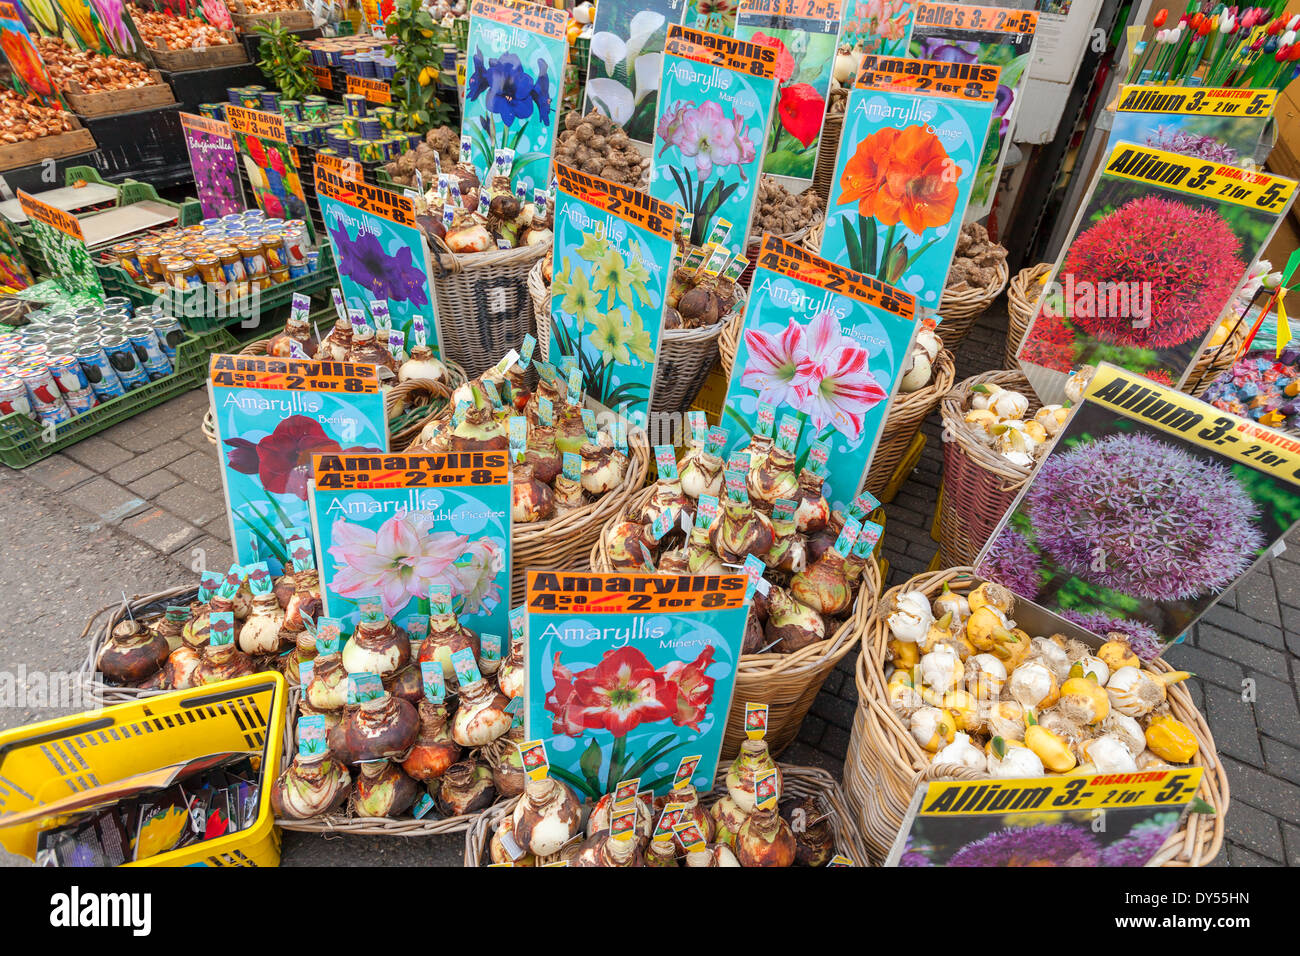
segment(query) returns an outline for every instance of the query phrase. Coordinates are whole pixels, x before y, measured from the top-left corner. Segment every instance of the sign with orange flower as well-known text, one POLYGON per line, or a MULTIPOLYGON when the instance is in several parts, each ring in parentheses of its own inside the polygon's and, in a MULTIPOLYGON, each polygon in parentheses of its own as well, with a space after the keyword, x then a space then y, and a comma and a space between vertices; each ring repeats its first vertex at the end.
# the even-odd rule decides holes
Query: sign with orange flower
POLYGON ((994 110, 998 67, 868 56, 864 58, 858 84, 849 94, 840 146, 831 185, 821 256, 911 293, 920 307, 937 310, 994 110))
POLYGON ((46 106, 60 109, 64 108, 58 91, 17 9, 10 3, 0 3, 0 47, 8 61, 18 93, 34 95, 46 106))

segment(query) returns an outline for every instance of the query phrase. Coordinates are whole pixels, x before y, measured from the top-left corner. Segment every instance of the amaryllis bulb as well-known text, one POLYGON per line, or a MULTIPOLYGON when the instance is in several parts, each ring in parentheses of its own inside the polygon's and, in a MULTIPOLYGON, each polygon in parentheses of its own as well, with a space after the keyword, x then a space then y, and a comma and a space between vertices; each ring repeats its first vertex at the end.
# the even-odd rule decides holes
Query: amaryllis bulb
POLYGON ((416 345, 410 349, 410 356, 402 365, 398 373, 399 382, 406 382, 412 380, 423 380, 439 382, 447 380, 447 374, 445 365, 433 356, 432 350, 426 345, 416 345))
POLYGON ((768 593, 768 617, 763 631, 767 644, 777 643, 773 650, 781 653, 791 653, 824 639, 826 635, 824 619, 817 611, 796 598, 788 590, 773 586, 768 593))
POLYGON ((481 678, 475 682, 459 689, 460 703, 453 719, 452 730, 453 739, 463 747, 481 747, 509 732, 513 718, 505 710, 508 701, 487 678, 481 678))
POLYGON ((441 777, 450 766, 459 760, 462 748, 452 739, 448 710, 445 704, 423 699, 418 706, 420 724, 415 742, 402 764, 403 770, 416 781, 425 783, 441 777))
POLYGON ((749 553, 761 558, 771 549, 775 538, 770 519, 747 502, 740 502, 728 499, 724 502, 722 510, 710 528, 710 539, 714 550, 725 563, 742 563, 749 553))
POLYGON ((590 836, 582 845, 569 865, 577 867, 641 867, 646 865, 640 842, 634 838, 616 839, 606 830, 590 836))
POLYGON ((774 445, 763 460, 757 466, 752 463, 747 479, 747 489, 752 504, 766 512, 770 512, 775 502, 781 499, 792 499, 798 490, 798 479, 796 475, 794 454, 774 445))
POLYGON ((220 645, 214 648, 209 644, 200 649, 200 662, 193 672, 193 679, 196 686, 215 683, 254 673, 255 669, 252 659, 241 651, 233 644, 220 645))
POLYGON ((782 802, 779 811, 782 818, 790 827, 796 843, 796 864, 809 867, 824 867, 833 856, 835 851, 834 832, 828 815, 823 811, 817 798, 811 796, 782 802))
POLYGON ((507 798, 516 796, 522 792, 527 780, 518 746, 523 739, 522 726, 496 739, 480 750, 480 756, 490 767, 497 792, 500 797, 507 798))
MULTIPOLYGON (((613 794, 605 794, 595 803, 588 817, 585 831, 589 837, 610 828, 610 812, 613 802, 613 794)), ((654 809, 652 801, 642 794, 638 794, 635 799, 638 805, 638 812, 635 830, 638 840, 643 844, 648 842, 653 832, 654 809)))
POLYGON ((454 613, 431 615, 428 632, 421 646, 418 656, 418 663, 437 662, 442 666, 444 678, 449 688, 455 688, 456 677, 451 655, 458 650, 471 649, 477 661, 481 650, 480 638, 477 633, 461 624, 454 613))
POLYGON ((729 846, 722 844, 711 844, 705 849, 688 853, 685 861, 687 867, 738 867, 742 866, 735 854, 729 846))
POLYGON ((276 780, 271 790, 271 803, 274 814, 284 819, 302 820, 325 814, 337 809, 347 798, 351 790, 351 777, 345 766, 328 755, 305 756, 300 753, 276 780))
POLYGON ((306 697, 313 707, 320 711, 334 710, 344 707, 347 701, 347 670, 343 665, 341 655, 335 654, 315 658, 312 676, 306 691, 306 697))
POLYGON ((781 788, 782 774, 780 768, 772 758, 766 740, 745 739, 742 744, 726 775, 726 784, 728 795, 740 811, 747 815, 754 812, 756 799, 756 779, 763 773, 776 769, 778 793, 781 788))
POLYGON ((689 572, 693 574, 721 574, 725 571, 720 557, 713 551, 708 529, 696 525, 692 530, 687 542, 687 563, 689 572))
POLYGON ((165 684, 168 688, 176 690, 185 689, 195 686, 194 679, 194 673, 200 663, 201 657, 199 651, 183 644, 171 652, 163 670, 165 684))
POLYGON ((362 621, 342 649, 342 662, 349 674, 372 673, 379 675, 381 679, 388 679, 410 663, 411 652, 409 634, 385 617, 381 622, 372 624, 362 621))
POLYGON ((525 455, 525 463, 532 467, 534 477, 545 484, 552 484, 562 472, 563 458, 555 442, 555 427, 536 425, 529 425, 525 455))
POLYGON ((499 669, 496 677, 498 689, 508 700, 522 695, 526 676, 524 657, 523 642, 512 640, 510 653, 499 669))
POLYGON ((435 800, 438 811, 445 817, 463 816, 476 813, 492 805, 497 797, 490 768, 481 762, 470 758, 454 764, 446 770, 442 777, 435 800))
POLYGON ((826 551, 810 566, 793 577, 790 587, 791 593, 799 600, 827 617, 834 617, 844 614, 852 604, 853 589, 844 558, 832 547, 826 551))
POLYGON ((724 477, 724 462, 721 456, 708 454, 697 446, 693 454, 688 453, 678 465, 682 492, 692 499, 697 500, 703 494, 719 496, 722 490, 724 477))
POLYGON ((750 813, 743 811, 734 799, 728 794, 714 803, 710 810, 710 815, 715 825, 715 840, 720 844, 733 845, 737 833, 750 813))
POLYGON ((577 799, 567 786, 548 776, 538 780, 529 780, 513 814, 513 831, 516 842, 522 847, 539 856, 554 854, 579 831, 580 809, 577 799))
POLYGON ((594 496, 602 495, 618 487, 622 481, 628 459, 611 446, 598 446, 587 442, 580 448, 581 461, 580 484, 585 491, 594 496))
POLYGON ((753 867, 789 867, 795 862, 796 848, 794 836, 789 826, 779 815, 776 810, 760 810, 750 815, 740 829, 735 842, 735 853, 742 866, 753 867))
POLYGON ((272 593, 254 597, 251 611, 239 633, 238 642, 241 650, 251 655, 263 655, 276 652, 280 646, 280 633, 285 621, 285 613, 272 593))
POLYGON ((116 625, 97 657, 96 669, 111 683, 120 685, 134 683, 148 679, 158 672, 167 661, 169 654, 167 641, 131 620, 127 620, 116 625))
POLYGON ((387 760, 378 760, 361 764, 359 773, 356 779, 353 806, 358 817, 381 818, 395 818, 409 810, 420 792, 420 787, 415 781, 404 773, 399 765, 387 760))
POLYGON ((416 739, 421 724, 415 708, 407 701, 385 694, 381 697, 365 701, 349 713, 343 724, 348 750, 358 762, 382 759, 404 760, 416 739))
POLYGON ((535 476, 533 467, 526 463, 514 465, 512 476, 512 520, 519 523, 530 523, 545 520, 554 514, 554 498, 552 490, 535 476))
POLYGON ((795 514, 796 530, 802 534, 812 534, 825 528, 829 521, 831 512, 829 504, 823 495, 824 477, 806 469, 799 475, 798 486, 794 499, 797 503, 795 514))
POLYGON ((657 547, 649 528, 638 521, 628 521, 618 522, 604 534, 607 558, 613 570, 630 570, 643 568, 647 560, 653 564, 657 547))

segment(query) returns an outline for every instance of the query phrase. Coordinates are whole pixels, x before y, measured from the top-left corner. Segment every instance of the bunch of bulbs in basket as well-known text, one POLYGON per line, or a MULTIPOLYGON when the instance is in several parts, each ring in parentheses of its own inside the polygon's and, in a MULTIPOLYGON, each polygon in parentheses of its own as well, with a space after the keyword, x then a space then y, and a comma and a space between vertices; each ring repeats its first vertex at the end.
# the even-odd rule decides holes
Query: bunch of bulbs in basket
POLYGON ((772 405, 759 405, 757 428, 749 443, 724 462, 721 453, 727 444, 727 429, 707 426, 702 412, 688 413, 693 438, 680 463, 671 445, 655 446, 658 479, 650 492, 604 529, 602 545, 610 570, 640 570, 682 574, 718 574, 739 564, 754 577, 767 576, 754 595, 742 652, 791 653, 832 636, 837 620, 849 615, 861 577, 882 528, 865 517, 879 504, 865 492, 844 513, 832 510, 824 495, 829 447, 816 441, 800 469, 795 462, 800 424, 794 416, 784 416, 774 434, 772 405))
POLYGON ((887 692, 889 705, 934 766, 963 767, 997 777, 1023 778, 1055 773, 1119 773, 1158 769, 1191 762, 1197 751, 1197 739, 1192 729, 1171 714, 1166 687, 1190 676, 1187 672, 1159 672, 1146 668, 1123 634, 1111 633, 1095 654, 1085 643, 1059 635, 1032 637, 1013 621, 1014 597, 1008 589, 987 581, 964 596, 945 587, 932 603, 922 590, 899 591, 888 610, 887 692))
POLYGON ((964 422, 982 441, 1013 465, 1027 469, 1045 456, 1055 436, 1061 431, 1069 417, 1070 409, 1061 405, 1045 405, 1029 416, 1029 399, 1022 393, 990 382, 973 385, 970 407, 964 414, 964 422))
POLYGON ((480 376, 457 387, 452 396, 450 417, 440 417, 426 425, 409 451, 507 451, 512 465, 512 521, 518 525, 559 518, 622 486, 630 461, 625 424, 621 416, 609 427, 600 426, 593 411, 584 406, 580 372, 572 369, 565 380, 550 364, 530 359, 535 342, 530 335, 524 342, 523 355, 513 352, 480 376), (529 366, 536 366, 538 386, 530 391, 526 378, 529 366))
POLYGON ((360 622, 344 644, 339 621, 327 618, 307 622, 306 634, 297 644, 301 696, 297 718, 298 753, 274 783, 271 802, 278 818, 303 820, 331 813, 349 803, 354 817, 375 819, 456 817, 481 811, 500 798, 523 792, 523 767, 516 744, 523 739, 524 646, 521 613, 512 613, 510 650, 504 655, 499 636, 477 633, 460 623, 449 587, 434 585, 429 593, 430 614, 406 617, 401 627, 383 613, 380 598, 359 599, 360 622))
POLYGON ((690 779, 698 758, 685 758, 668 793, 656 798, 651 791, 637 792, 638 780, 622 781, 617 790, 585 809, 565 784, 548 775, 532 774, 514 811, 501 819, 488 845, 490 862, 518 866, 568 865, 582 867, 655 867, 824 866, 834 860, 847 866, 849 858, 836 856, 835 839, 828 812, 816 797, 781 797, 782 771, 770 754, 765 740, 747 738, 725 777, 725 792, 707 809, 690 779))
POLYGON ((231 566, 227 573, 205 572, 193 601, 167 606, 162 614, 129 617, 115 625, 96 657, 96 669, 107 685, 152 690, 182 690, 275 668, 296 675, 297 661, 294 650, 306 624, 322 607, 318 574, 309 542, 293 530, 286 533, 286 547, 291 563, 286 573, 273 578, 266 562, 231 566), (213 641, 213 615, 220 623, 213 641))

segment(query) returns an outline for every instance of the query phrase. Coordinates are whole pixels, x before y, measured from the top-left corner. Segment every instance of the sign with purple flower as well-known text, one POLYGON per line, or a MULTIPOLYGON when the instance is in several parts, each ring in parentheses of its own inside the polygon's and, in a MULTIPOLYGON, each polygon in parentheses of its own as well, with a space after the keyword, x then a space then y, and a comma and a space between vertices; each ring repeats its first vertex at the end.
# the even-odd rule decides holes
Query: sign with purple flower
POLYGON ((979 575, 1007 586, 1019 596, 1100 636, 1114 630, 1126 634, 1139 657, 1152 658, 1187 630, 1300 520, 1300 453, 1288 435, 1219 410, 1174 389, 1107 364, 1101 364, 1068 423, 975 564, 979 575))
POLYGON ((757 422, 759 405, 773 405, 777 419, 791 413, 801 424, 796 450, 796 469, 802 469, 815 442, 829 442, 825 495, 834 507, 844 509, 858 493, 876 446, 890 400, 895 393, 916 327, 913 298, 907 293, 823 259, 778 237, 764 235, 756 264, 741 337, 723 409, 731 440, 722 457, 747 444, 757 422))
POLYGON ((213 355, 208 382, 235 560, 242 565, 266 561, 272 574, 278 574, 289 561, 286 536, 289 530, 308 527, 313 454, 387 451, 388 443, 387 416, 376 365, 324 362, 241 355, 213 355))
POLYGON ((1097 173, 1078 213, 1016 356, 1039 398, 1048 403, 1061 403, 1068 374, 1076 366, 1107 361, 1165 384, 1182 384, 1245 277, 1249 266, 1266 247, 1294 199, 1297 183, 1285 178, 1128 143, 1116 143, 1097 173))
POLYGON ((1127 781, 1115 774, 1059 775, 1035 778, 1005 778, 968 781, 938 781, 919 785, 884 866, 893 867, 1145 867, 1182 822, 1184 811, 1201 812, 1208 808, 1197 796, 1204 770, 1197 765, 1132 774, 1127 781), (1097 820, 1104 814, 1105 827, 1097 827, 1097 820))
POLYGON ((1273 115, 1277 91, 1272 89, 1244 91, 1231 88, 1212 88, 1126 85, 1120 88, 1109 136, 1110 143, 1131 142, 1213 162, 1242 166, 1252 165, 1257 147, 1273 115))
POLYGON ((360 617, 358 601, 378 595, 385 616, 400 623, 409 614, 428 615, 430 587, 447 586, 461 623, 477 633, 509 634, 510 541, 511 501, 507 455, 504 451, 474 454, 370 455, 327 454, 315 456, 310 501, 313 533, 321 559, 321 593, 327 616, 344 620, 350 632, 360 617))
POLYGON ((407 342, 413 342, 414 319, 421 316, 425 331, 432 330, 425 343, 438 355, 440 343, 427 264, 429 256, 425 234, 416 221, 413 199, 342 175, 318 163, 315 167, 316 190, 325 228, 335 252, 340 288, 348 308, 362 311, 373 328, 379 325, 371 314, 373 305, 386 302, 391 328, 402 332, 407 342))
POLYGON ((849 98, 828 203, 828 211, 820 255, 912 293, 922 308, 938 309, 993 109, 999 76, 999 68, 923 60, 866 56, 849 98))
POLYGON ((1036 11, 990 6, 921 2, 917 6, 908 36, 907 49, 910 57, 961 64, 984 64, 998 66, 1000 70, 992 121, 979 161, 965 218, 972 221, 984 218, 992 207, 1001 170, 1011 143, 1011 133, 1020 96, 1027 81, 1038 17, 1036 11))
POLYGON ((743 254, 752 214, 776 89, 777 49, 674 25, 668 29, 653 152, 649 193, 656 198, 681 205, 692 218, 690 245, 702 246, 713 233, 715 222, 726 219, 731 228, 720 245, 736 255, 743 254))
POLYGON ((180 117, 203 217, 213 218, 244 211, 246 207, 242 192, 233 132, 227 123, 207 117, 181 112, 180 117))
POLYGON ((582 374, 586 396, 611 410, 623 408, 631 423, 645 425, 651 406, 651 394, 669 276, 674 254, 673 237, 680 209, 637 190, 556 164, 557 180, 550 355, 574 358, 582 374))
POLYGON ((529 571, 527 583, 527 624, 525 737, 545 740, 551 774, 570 786, 585 801, 613 792, 621 781, 640 777, 639 789, 666 794, 684 757, 696 759, 688 781, 703 793, 712 786, 732 700, 747 613, 747 576, 529 571))
POLYGON ((785 186, 797 191, 807 188, 812 182, 837 48, 841 0, 742 0, 734 33, 737 38, 777 50, 776 75, 778 91, 774 116, 764 152, 762 172, 779 178, 785 186))
POLYGON ((466 54, 468 66, 462 114, 462 136, 470 138, 472 162, 480 181, 487 185, 491 180, 499 151, 508 149, 510 162, 505 166, 513 187, 522 182, 529 197, 535 188, 549 187, 551 157, 555 140, 559 101, 567 58, 566 11, 518 0, 476 0, 471 11, 466 54))

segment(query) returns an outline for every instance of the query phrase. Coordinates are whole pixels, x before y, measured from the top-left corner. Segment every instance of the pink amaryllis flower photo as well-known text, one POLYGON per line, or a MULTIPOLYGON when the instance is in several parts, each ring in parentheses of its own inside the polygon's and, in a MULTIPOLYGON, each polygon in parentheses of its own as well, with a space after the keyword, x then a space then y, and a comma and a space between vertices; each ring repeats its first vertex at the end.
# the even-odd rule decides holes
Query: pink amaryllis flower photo
POLYGON ((500 550, 493 542, 481 539, 473 542, 466 536, 445 531, 431 532, 431 518, 419 512, 400 512, 374 530, 341 518, 334 520, 328 552, 336 562, 331 588, 349 600, 379 593, 385 615, 393 616, 412 600, 427 596, 431 584, 449 584, 453 597, 464 597, 464 613, 477 613, 486 602, 500 601, 500 589, 494 578, 501 567, 500 550), (469 559, 456 566, 456 561, 469 552, 469 559))

